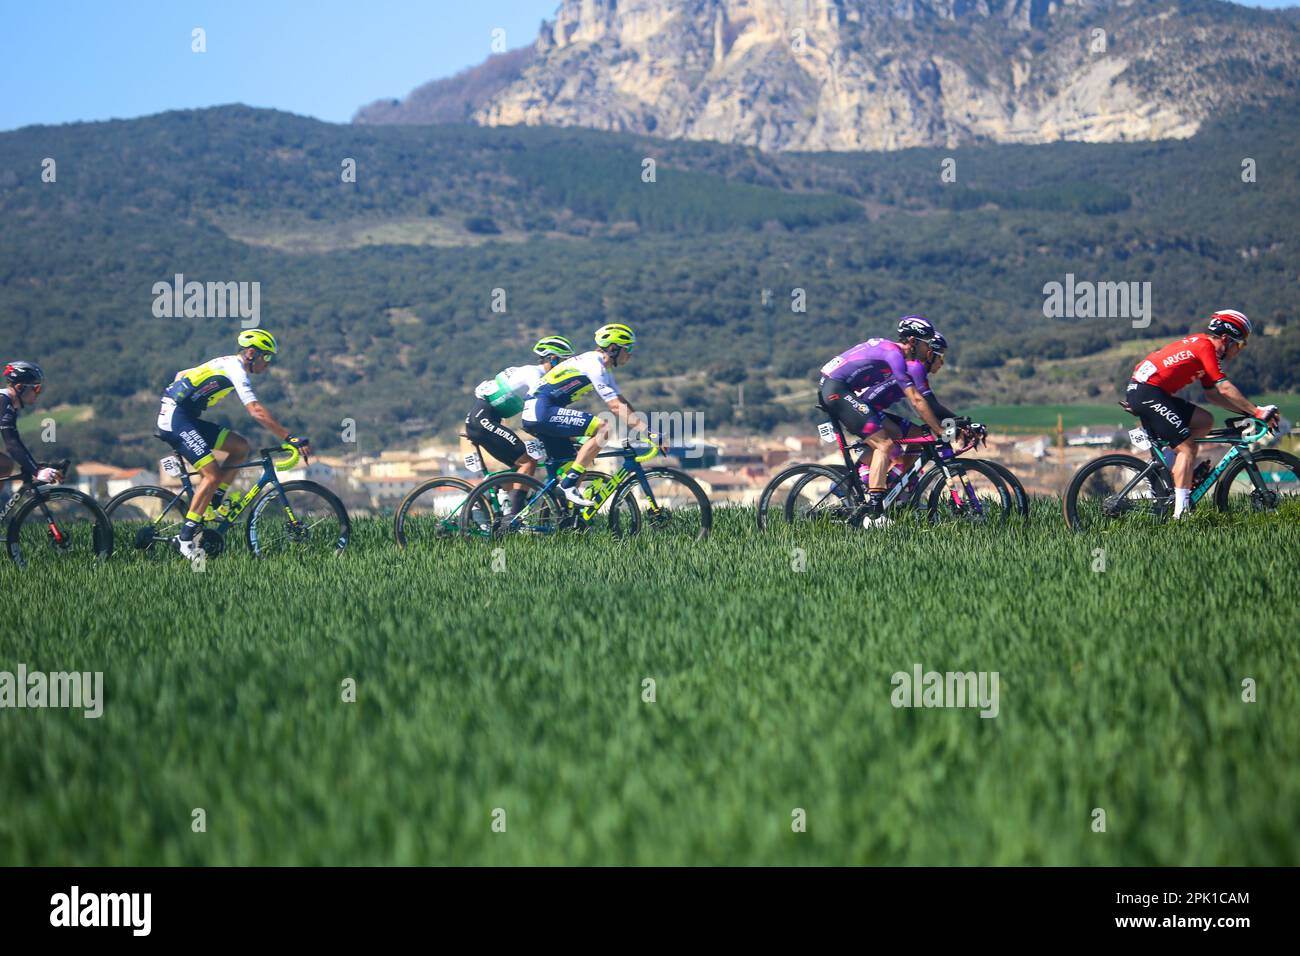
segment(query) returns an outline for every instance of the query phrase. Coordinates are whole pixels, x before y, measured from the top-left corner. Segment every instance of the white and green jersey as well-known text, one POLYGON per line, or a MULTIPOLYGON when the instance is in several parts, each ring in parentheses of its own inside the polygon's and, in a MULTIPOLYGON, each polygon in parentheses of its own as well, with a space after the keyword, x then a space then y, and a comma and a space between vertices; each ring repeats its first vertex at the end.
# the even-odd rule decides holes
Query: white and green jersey
POLYGON ((541 382, 545 374, 545 369, 539 365, 524 366, 507 368, 497 374, 494 378, 481 382, 475 389, 475 396, 487 402, 500 419, 512 417, 522 411, 525 399, 541 382))

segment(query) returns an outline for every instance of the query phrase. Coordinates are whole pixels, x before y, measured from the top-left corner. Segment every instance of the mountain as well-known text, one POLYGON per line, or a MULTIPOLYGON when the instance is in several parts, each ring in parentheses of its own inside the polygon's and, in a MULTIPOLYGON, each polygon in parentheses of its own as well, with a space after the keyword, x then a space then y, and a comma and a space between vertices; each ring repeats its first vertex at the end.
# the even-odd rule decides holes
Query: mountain
MULTIPOLYGON (((1247 393, 1300 388, 1300 326, 1295 307, 1296 230, 1300 212, 1300 104, 1280 101, 1210 122, 1187 140, 1124 144, 994 145, 872 153, 767 153, 746 147, 579 129, 334 124, 243 106, 173 112, 126 121, 29 127, 0 135, 0 360, 33 359, 47 371, 42 404, 85 406, 92 418, 58 424, 59 445, 72 457, 146 465, 161 447, 151 436, 159 392, 178 370, 231 349, 238 318, 154 315, 157 282, 259 282, 261 323, 275 331, 283 350, 257 391, 280 419, 310 434, 322 450, 373 452, 457 427, 475 382, 505 365, 519 363, 540 333, 559 332, 581 342, 604 321, 631 322, 642 344, 619 382, 638 409, 702 413, 709 433, 736 422, 737 387, 744 384, 744 426, 757 430, 813 419, 810 398, 818 367, 837 351, 870 335, 889 334, 898 316, 915 310, 932 316, 953 342, 938 388, 946 403, 1107 401, 1150 341, 1183 333, 1219 306, 1242 307, 1265 331, 1231 371, 1247 393), (1139 330, 1126 318, 1047 317, 1043 286, 1070 276, 1089 282, 1149 283, 1150 326, 1139 330), (57 179, 42 181, 44 159, 57 160, 57 179), (955 162, 956 181, 939 176, 946 159, 955 162), (343 440, 347 419, 355 424, 356 445, 343 440), (646 157, 656 160, 654 179, 643 178, 646 157), (1250 157, 1255 176, 1243 179, 1242 157, 1250 157)), ((218 420, 244 423, 237 405, 218 409, 218 420)))
POLYGON ((562 0, 554 21, 545 22, 533 47, 500 56, 455 78, 422 86, 405 100, 374 103, 356 113, 356 123, 431 123, 462 119, 486 126, 538 125, 571 126, 750 145, 766 150, 891 150, 917 146, 945 147, 982 142, 1127 141, 1190 137, 1212 116, 1300 91, 1300 21, 1292 11, 1255 10, 1211 0, 562 0))

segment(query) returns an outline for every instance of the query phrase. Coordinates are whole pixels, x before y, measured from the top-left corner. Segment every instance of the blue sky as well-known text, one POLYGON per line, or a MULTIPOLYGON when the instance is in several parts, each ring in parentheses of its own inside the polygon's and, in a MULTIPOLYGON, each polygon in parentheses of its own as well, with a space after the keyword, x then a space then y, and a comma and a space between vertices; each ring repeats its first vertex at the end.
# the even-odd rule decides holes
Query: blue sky
MULTIPOLYGON (((204 107, 237 101, 345 123, 357 108, 376 99, 403 96, 422 83, 480 62, 491 52, 492 30, 503 28, 508 49, 533 42, 541 19, 553 17, 558 0, 0 0, 0 130, 32 124, 133 117, 170 109, 204 107), (207 31, 207 53, 191 53, 191 30, 198 25, 207 31)), ((1272 7, 1295 5, 1296 0, 1257 0, 1249 5, 1272 7)))

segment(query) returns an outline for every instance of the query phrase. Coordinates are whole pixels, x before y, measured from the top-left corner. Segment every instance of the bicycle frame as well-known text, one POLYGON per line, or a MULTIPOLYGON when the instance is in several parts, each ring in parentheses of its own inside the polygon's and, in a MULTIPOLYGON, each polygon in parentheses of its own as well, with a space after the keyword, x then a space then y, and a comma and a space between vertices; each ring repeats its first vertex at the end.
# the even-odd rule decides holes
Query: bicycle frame
MULTIPOLYGON (((975 447, 972 442, 958 449, 948 449, 952 452, 945 457, 937 436, 925 435, 913 438, 901 437, 894 442, 901 446, 925 446, 912 465, 888 490, 882 502, 886 509, 893 505, 913 478, 919 478, 926 464, 932 461, 938 463, 946 478, 952 478, 945 462, 975 447)), ((864 493, 868 490, 863 485, 857 468, 872 449, 865 441, 856 441, 850 445, 846 441, 842 426, 838 419, 831 414, 829 420, 834 430, 837 443, 845 462, 846 478, 864 493), (862 455, 854 462, 850 452, 862 448, 862 455)), ((977 509, 983 510, 972 488, 967 480, 964 484, 967 492, 977 509)), ((949 489, 956 507, 961 506, 955 489, 949 489)), ((824 407, 818 406, 821 411, 829 413, 824 407)))
MULTIPOLYGON (((1230 429, 1215 430, 1205 437, 1196 440, 1198 444, 1228 444, 1232 446, 1225 454, 1216 467, 1191 491, 1190 500, 1194 505, 1212 489, 1226 469, 1238 458, 1244 455, 1246 459, 1246 470, 1256 488, 1262 487, 1262 478, 1249 452, 1249 446, 1269 433, 1267 424, 1258 419, 1250 419, 1259 428, 1254 434, 1246 436, 1238 432, 1229 434, 1230 429)), ((1148 436, 1151 444, 1150 450, 1151 462, 1117 493, 1116 498, 1125 497, 1153 471, 1158 472, 1170 488, 1175 487, 1172 472, 1164 457, 1164 452, 1171 446, 1163 440, 1148 436)))
MULTIPOLYGON (((0 512, 0 529, 7 528, 10 513, 27 493, 33 495, 39 504, 43 516, 46 520, 50 533, 57 544, 65 544, 65 537, 47 508, 45 496, 42 489, 47 486, 24 480, 21 472, 0 479, 0 485, 15 481, 21 482, 19 489, 11 495, 0 512)), ((55 464, 56 470, 65 472, 71 462, 66 459, 55 464)))
MULTIPOLYGON (((225 513, 211 530, 217 531, 223 535, 235 524, 242 513, 259 495, 268 484, 272 484, 283 502, 286 513, 292 522, 297 522, 277 474, 273 454, 283 448, 262 449, 263 457, 234 466, 239 470, 261 467, 264 471, 246 493, 231 502, 225 513)), ((186 470, 182 459, 181 493, 163 509, 155 523, 160 520, 175 506, 187 505, 193 500, 194 492, 192 477, 200 473, 186 470)), ((294 460, 290 467, 297 462, 298 451, 294 449, 294 460)))
MULTIPOLYGON (((622 457, 623 461, 618 471, 607 479, 595 479, 591 485, 591 505, 574 512, 576 520, 584 524, 590 522, 608 500, 614 496, 626 483, 633 480, 637 481, 646 495, 652 515, 660 510, 642 465, 660 453, 661 447, 652 439, 646 439, 649 447, 646 451, 638 454, 632 449, 630 440, 625 441, 621 451, 602 452, 596 457, 622 457)), ((547 459, 548 479, 540 490, 511 518, 510 529, 514 530, 518 522, 536 502, 551 494, 560 483, 562 469, 572 462, 547 459)))

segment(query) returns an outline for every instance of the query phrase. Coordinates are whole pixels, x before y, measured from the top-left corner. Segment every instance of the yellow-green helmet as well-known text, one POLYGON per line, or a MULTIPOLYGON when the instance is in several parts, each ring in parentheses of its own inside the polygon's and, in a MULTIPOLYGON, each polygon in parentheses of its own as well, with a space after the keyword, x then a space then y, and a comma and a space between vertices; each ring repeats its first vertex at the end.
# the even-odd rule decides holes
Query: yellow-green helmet
POLYGON ((636 335, 631 328, 624 324, 614 323, 605 325, 598 329, 595 334, 595 342, 598 347, 605 348, 612 346, 620 346, 628 349, 636 343, 636 335))
POLYGON ((563 358, 575 355, 571 342, 566 337, 558 335, 551 335, 542 338, 536 344, 533 350, 536 355, 545 357, 549 355, 563 358))
POLYGON ((276 340, 272 334, 260 328, 246 330, 240 333, 237 340, 240 348, 254 347, 264 352, 275 354, 277 350, 276 340))

